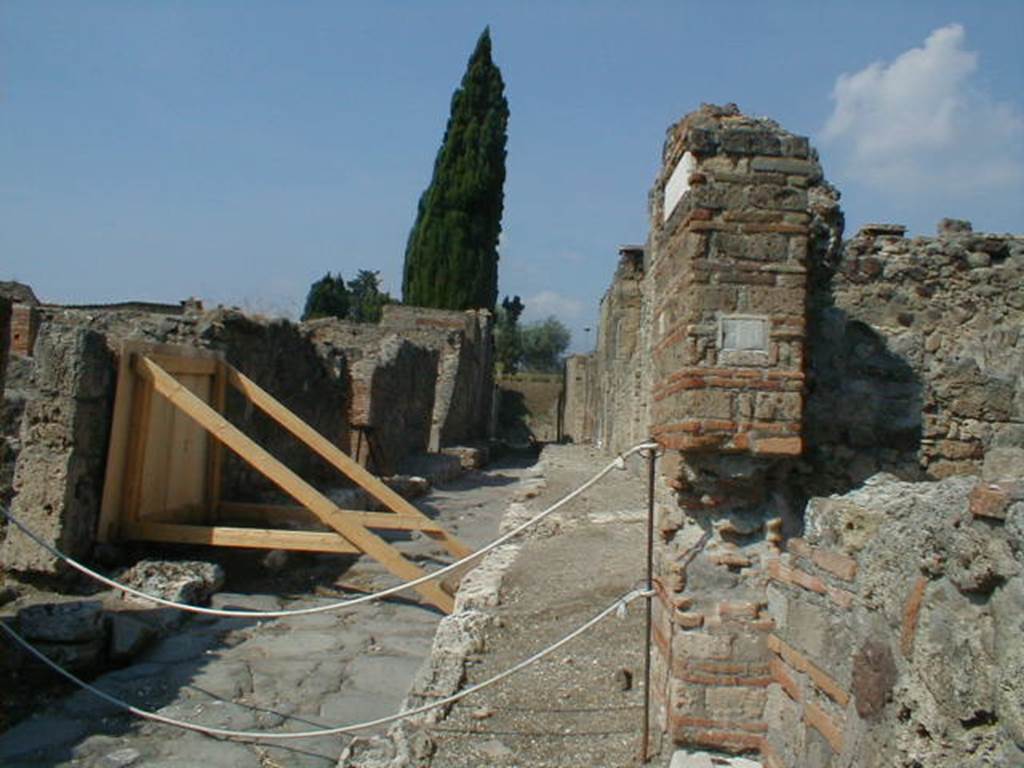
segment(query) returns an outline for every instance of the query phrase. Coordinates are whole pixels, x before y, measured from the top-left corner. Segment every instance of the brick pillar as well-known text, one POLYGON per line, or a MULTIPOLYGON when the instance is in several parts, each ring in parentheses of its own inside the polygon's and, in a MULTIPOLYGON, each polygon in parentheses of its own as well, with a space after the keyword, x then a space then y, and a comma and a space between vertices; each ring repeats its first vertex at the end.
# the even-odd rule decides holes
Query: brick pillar
POLYGON ((40 317, 38 308, 28 304, 16 303, 12 306, 9 337, 10 341, 10 353, 22 355, 31 355, 39 329, 40 317))
POLYGON ((661 720, 674 742, 738 752, 758 752, 764 742, 766 689, 771 681, 768 639, 773 624, 766 611, 766 564, 777 557, 783 530, 796 518, 784 487, 787 468, 803 449, 804 363, 810 226, 809 190, 822 182, 821 169, 807 139, 789 133, 770 120, 749 118, 731 106, 705 106, 673 126, 664 149, 663 168, 652 193, 652 221, 645 297, 650 309, 650 432, 666 450, 659 510, 661 545, 658 553, 660 596, 655 635, 661 720), (698 540, 706 542, 698 553, 690 551, 698 540))

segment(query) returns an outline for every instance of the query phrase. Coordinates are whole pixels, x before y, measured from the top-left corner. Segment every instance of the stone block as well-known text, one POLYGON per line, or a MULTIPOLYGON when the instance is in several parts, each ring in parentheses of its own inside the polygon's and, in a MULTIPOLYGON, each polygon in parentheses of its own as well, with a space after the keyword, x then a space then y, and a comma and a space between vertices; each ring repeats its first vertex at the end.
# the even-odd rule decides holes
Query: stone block
POLYGON ((774 455, 785 456, 799 456, 803 451, 803 439, 797 436, 792 437, 783 437, 755 438, 752 442, 751 451, 756 454, 768 456, 774 455))
POLYGON ((822 735, 836 753, 841 752, 843 744, 843 735, 841 726, 821 708, 811 702, 806 702, 804 706, 804 716, 807 723, 822 735))
POLYGON ((673 657, 681 662, 694 659, 728 659, 732 657, 732 647, 734 638, 730 635, 713 635, 702 631, 700 632, 688 632, 676 634, 672 641, 673 657))
POLYGON ((710 686, 705 691, 706 711, 709 717, 715 719, 738 721, 757 721, 763 717, 766 694, 765 688, 746 686, 710 686))
POLYGON ((49 323, 40 332, 35 349, 35 384, 41 391, 75 398, 80 400, 109 397, 113 385, 114 371, 113 359, 102 336, 95 332, 79 326, 49 323))
POLYGON ((802 415, 803 397, 800 392, 760 392, 755 395, 754 408, 754 418, 761 421, 799 421, 802 415))
POLYGON ((720 150, 727 153, 749 155, 766 155, 777 156, 782 154, 782 145, 780 137, 776 134, 767 130, 752 128, 734 128, 721 131, 719 135, 720 150))
POLYGON ((18 628, 23 636, 29 640, 53 643, 83 643, 105 637, 104 614, 100 601, 75 601, 62 603, 38 604, 21 609, 17 615, 18 628))

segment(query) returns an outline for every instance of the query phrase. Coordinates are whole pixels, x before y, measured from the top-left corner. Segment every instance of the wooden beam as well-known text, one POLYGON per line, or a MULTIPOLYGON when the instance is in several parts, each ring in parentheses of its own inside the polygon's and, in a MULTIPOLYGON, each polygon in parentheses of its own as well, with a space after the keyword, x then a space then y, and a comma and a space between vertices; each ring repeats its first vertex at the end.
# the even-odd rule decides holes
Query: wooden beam
MULTIPOLYGON (((146 446, 150 420, 151 406, 153 390, 149 383, 144 380, 135 384, 131 415, 133 427, 129 436, 124 488, 122 520, 138 521, 143 489, 146 446)), ((128 364, 134 369, 138 359, 134 357, 128 364)))
POLYGON ((150 353, 146 356, 162 367, 167 372, 176 375, 206 375, 213 376, 216 372, 219 361, 214 358, 204 357, 186 357, 176 354, 164 354, 150 353))
MULTIPOLYGON (((305 508, 300 506, 230 502, 221 502, 218 507, 218 514, 226 521, 260 522, 265 524, 286 523, 307 523, 317 521, 316 516, 305 508)), ((419 531, 442 530, 434 520, 404 516, 388 512, 371 512, 339 509, 334 515, 341 515, 366 527, 373 529, 419 531)))
MULTIPOLYGON (((321 522, 337 531, 361 551, 380 562, 386 569, 403 581, 410 581, 425 575, 423 571, 404 557, 386 542, 359 524, 335 514, 339 511, 336 505, 183 386, 169 374, 150 360, 142 358, 139 365, 140 373, 152 383, 154 390, 192 418, 205 429, 302 505, 314 513, 321 522)), ((450 613, 454 607, 454 600, 439 584, 428 581, 415 588, 426 600, 446 613, 450 613)))
MULTIPOLYGON (((208 521, 214 523, 222 494, 224 453, 222 443, 209 435, 208 456, 207 495, 208 521)), ((222 360, 218 360, 211 387, 210 395, 212 408, 217 412, 223 415, 226 410, 226 394, 227 376, 226 365, 222 360)))
MULTIPOLYGON (((228 366, 228 381, 253 403, 321 457, 354 481, 385 506, 400 515, 430 520, 427 516, 375 476, 300 419, 268 393, 232 366, 228 366)), ((473 553, 471 549, 441 527, 424 529, 428 536, 437 540, 456 558, 461 558, 473 553)))
POLYGON ((148 541, 229 547, 354 554, 360 554, 360 550, 334 532, 317 532, 220 526, 208 526, 146 522, 124 524, 122 532, 124 538, 131 540, 148 541))

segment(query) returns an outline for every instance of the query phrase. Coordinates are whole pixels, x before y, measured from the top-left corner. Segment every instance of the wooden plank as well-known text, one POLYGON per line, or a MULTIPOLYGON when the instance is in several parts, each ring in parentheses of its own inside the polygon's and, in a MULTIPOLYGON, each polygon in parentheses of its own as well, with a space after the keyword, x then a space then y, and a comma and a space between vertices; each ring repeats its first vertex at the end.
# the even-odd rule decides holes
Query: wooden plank
POLYGON ((212 376, 216 373, 218 362, 217 358, 207 357, 187 357, 180 354, 167 354, 151 353, 146 355, 148 357, 159 365, 166 371, 177 377, 181 375, 193 375, 212 376))
MULTIPOLYGON (((298 502, 310 510, 326 525, 337 531, 364 553, 375 559, 393 574, 405 582, 425 575, 421 569, 407 560, 396 550, 364 527, 342 516, 335 516, 337 506, 184 387, 171 376, 150 360, 141 359, 140 372, 152 383, 155 390, 194 419, 214 436, 298 502)), ((442 587, 432 582, 425 582, 415 588, 426 600, 446 613, 450 613, 454 607, 454 600, 442 587)))
MULTIPOLYGON (((286 523, 305 523, 314 522, 318 519, 306 508, 290 505, 259 504, 232 502, 221 502, 218 509, 218 515, 229 521, 260 522, 268 525, 286 523)), ((339 509, 334 515, 342 515, 368 528, 386 530, 425 531, 442 529, 437 523, 428 519, 407 517, 387 512, 371 512, 339 509)))
POLYGON ((132 370, 129 352, 123 344, 119 354, 117 379, 102 498, 97 535, 97 540, 102 543, 117 539, 126 483, 126 468, 131 435, 131 420, 136 378, 132 370))
POLYGON ((123 517, 129 514, 129 506, 138 509, 141 476, 133 476, 133 463, 143 452, 137 441, 143 428, 140 424, 140 418, 148 407, 137 377, 134 373, 132 361, 135 355, 146 353, 188 358, 221 359, 223 354, 212 350, 136 341, 125 341, 119 349, 117 383, 108 449, 102 500, 97 535, 99 542, 109 541, 118 536, 117 529, 123 517))
MULTIPOLYGON (((151 385, 144 380, 136 383, 132 406, 131 423, 134 425, 130 432, 129 451, 124 503, 121 519, 135 521, 139 519, 143 487, 145 464, 145 452, 147 441, 147 435, 153 391, 151 385)), ((134 356, 130 365, 134 368, 134 356)))
POLYGON ((123 528, 124 538, 131 540, 148 541, 229 547, 355 554, 360 554, 359 549, 334 532, 317 532, 219 526, 210 526, 149 522, 126 523, 123 528))
MULTIPOLYGON (((258 407, 336 468, 354 481, 380 502, 397 514, 429 520, 423 513, 295 415, 264 390, 231 366, 227 366, 229 382, 258 407)), ((441 542, 454 557, 461 558, 473 553, 471 549, 442 528, 426 530, 428 536, 441 542)))
POLYGON ((139 520, 151 520, 166 519, 169 464, 174 453, 172 442, 173 427, 176 409, 163 398, 150 398, 148 418, 140 419, 143 446, 140 458, 142 468, 140 486, 137 505, 133 506, 133 518, 139 520))
MULTIPOLYGON (((167 475, 164 507, 165 513, 160 516, 160 520, 168 522, 176 521, 196 524, 206 522, 207 482, 208 460, 207 453, 208 433, 178 409, 172 408, 174 415, 168 447, 167 475)), ((200 375, 184 374, 177 377, 180 383, 205 402, 209 402, 212 377, 206 374, 200 375)))
MULTIPOLYGON (((207 433, 206 437, 209 466, 207 472, 207 501, 208 521, 213 523, 218 509, 222 491, 223 465, 224 456, 223 445, 207 433)), ((218 361, 211 387, 210 403, 214 410, 223 415, 226 411, 226 388, 227 380, 226 367, 223 361, 218 361)))

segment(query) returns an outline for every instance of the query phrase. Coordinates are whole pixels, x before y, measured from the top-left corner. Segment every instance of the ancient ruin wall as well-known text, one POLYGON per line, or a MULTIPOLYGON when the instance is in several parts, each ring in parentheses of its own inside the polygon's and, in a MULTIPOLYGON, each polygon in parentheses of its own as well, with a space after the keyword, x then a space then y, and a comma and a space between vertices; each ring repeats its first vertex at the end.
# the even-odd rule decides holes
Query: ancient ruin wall
POLYGON ((595 416, 599 412, 596 400, 598 389, 595 382, 596 374, 596 361, 593 355, 578 354, 569 356, 566 361, 565 374, 565 400, 563 406, 564 438, 575 443, 586 443, 593 442, 596 428, 595 416))
POLYGON ((816 294, 810 361, 811 392, 808 404, 808 455, 818 475, 817 494, 850 488, 882 469, 910 479, 977 472, 985 452, 993 445, 1024 445, 1024 237, 974 233, 967 222, 943 220, 937 237, 904 238, 902 226, 870 225, 845 244, 843 258, 829 288, 816 294))
POLYGON ((429 450, 437 451, 444 447, 487 437, 489 431, 494 383, 493 316, 485 309, 460 312, 393 305, 385 306, 381 326, 436 351, 440 354, 429 450))
POLYGON ((1018 765, 1024 763, 1024 648, 1020 642, 1024 589, 1024 486, 1020 481, 1024 449, 995 449, 988 454, 983 478, 959 476, 936 482, 908 483, 881 474, 848 495, 813 499, 807 509, 805 536, 787 541, 787 553, 769 563, 768 613, 775 625, 766 640, 771 653, 765 740, 761 750, 767 768, 791 766, 849 767, 1018 765))
MULTIPOLYGON (((343 448, 347 447, 347 389, 326 370, 311 343, 290 322, 259 322, 233 311, 193 312, 178 317, 111 311, 51 310, 43 319, 31 357, 18 357, 19 383, 17 394, 24 409, 18 424, 18 451, 14 470, 12 511, 53 544, 75 557, 90 557, 102 492, 109 426, 115 393, 116 357, 124 340, 192 345, 225 351, 228 360, 343 448)), ((228 417, 284 463, 316 482, 337 484, 338 474, 236 394, 230 394, 227 409, 228 417)), ((15 531, 9 531, 0 554, 5 568, 50 576, 62 573, 56 561, 15 531)), ((278 491, 261 475, 227 451, 223 477, 223 494, 225 499, 256 500, 278 491)))
POLYGON ((640 247, 625 246, 620 249, 620 259, 612 284, 601 300, 597 347, 595 353, 596 395, 598 399, 594 438, 598 445, 617 452, 644 440, 648 433, 645 405, 647 394, 643 387, 644 356, 640 343, 640 330, 643 298, 644 252, 640 247))
MULTIPOLYGON (((428 450, 432 442, 486 437, 492 381, 489 313, 456 313, 427 310, 390 311, 378 327, 331 320, 303 325, 252 318, 234 310, 203 311, 191 305, 178 312, 140 312, 130 306, 71 309, 43 306, 34 350, 11 356, 11 384, 4 396, 1 475, 3 503, 13 496, 12 508, 53 543, 80 557, 90 554, 102 485, 109 421, 114 395, 116 355, 126 339, 195 346, 224 351, 227 360, 345 451, 352 452, 360 436, 351 426, 373 426, 378 471, 393 473, 406 454, 428 450), (57 376, 65 367, 74 374, 57 376)), ((338 472, 229 389, 227 417, 289 467, 320 486, 336 486, 345 482, 338 472)), ((228 451, 223 474, 223 497, 229 500, 285 500, 274 485, 228 451)), ((12 569, 49 575, 58 573, 57 563, 13 533, 5 542, 0 557, 12 569)))
MULTIPOLYGON (((769 765, 962 765, 973 744, 980 755, 1019 756, 1019 718, 991 682, 998 666, 1020 667, 1007 653, 1008 605, 1018 603, 1019 523, 1007 512, 1005 528, 977 507, 1019 499, 1023 454, 1007 462, 1010 485, 978 486, 970 479, 921 486, 898 483, 872 502, 814 500, 803 520, 808 496, 847 492, 883 469, 915 480, 978 472, 983 457, 1023 443, 1021 237, 974 234, 965 222, 944 221, 937 238, 905 239, 902 227, 871 225, 844 246, 838 193, 824 181, 813 149, 770 121, 745 117, 734 108, 705 106, 670 129, 661 173, 652 192, 652 229, 645 255, 636 346, 646 400, 634 399, 600 352, 569 369, 567 403, 594 404, 593 418, 569 411, 569 427, 600 441, 601 425, 625 418, 610 405, 628 403, 664 445, 657 511, 654 693, 663 728, 675 742, 737 752, 762 751, 769 765), (958 653, 964 664, 947 683, 955 693, 928 692, 929 666, 958 653), (858 549, 819 532, 831 524, 855 531, 866 519, 875 542, 858 549), (933 594, 930 636, 911 638, 933 594), (910 516, 895 498, 910 499, 924 499, 910 516), (905 646, 915 642, 927 651, 908 657, 905 646)), ((607 318, 624 310, 622 301, 605 301, 599 348, 612 348, 607 318)), ((619 271, 608 296, 616 298, 633 286, 619 271)))

